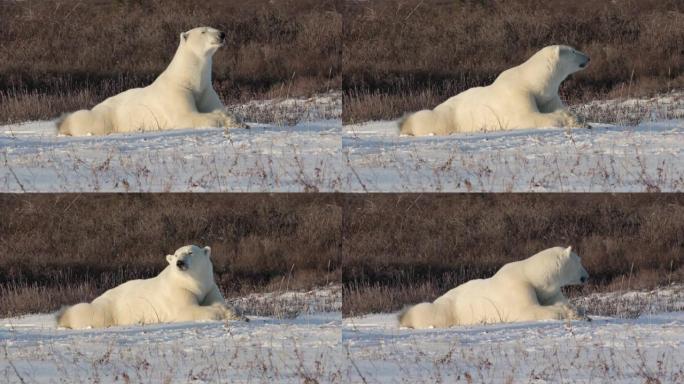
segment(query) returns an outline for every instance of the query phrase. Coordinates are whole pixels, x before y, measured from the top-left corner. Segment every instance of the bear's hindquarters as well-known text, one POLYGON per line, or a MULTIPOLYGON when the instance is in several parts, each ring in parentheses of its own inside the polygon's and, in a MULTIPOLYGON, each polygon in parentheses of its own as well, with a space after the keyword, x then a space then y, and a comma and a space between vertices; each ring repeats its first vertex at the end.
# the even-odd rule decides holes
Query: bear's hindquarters
POLYGON ((422 136, 434 134, 439 130, 436 121, 433 110, 421 110, 407 117, 407 118, 400 122, 400 134, 403 135, 422 136))
POLYGON ((57 323, 58 327, 75 329, 96 328, 103 328, 112 325, 110 319, 105 310, 95 305, 87 303, 80 303, 61 310, 57 316, 57 323))
POLYGON ((405 135, 421 136, 448 135, 459 131, 458 127, 454 125, 453 118, 453 107, 446 102, 436 107, 434 110, 421 110, 409 116, 400 123, 400 134, 405 135))
POLYGON ((434 303, 420 303, 403 311, 399 316, 399 326, 418 329, 435 328, 441 328, 455 325, 455 320, 448 314, 451 312, 451 308, 444 308, 434 303))
POLYGON ((57 123, 58 127, 58 133, 64 135, 73 136, 104 135, 112 132, 110 128, 109 128, 106 120, 99 113, 89 110, 80 110, 66 116, 57 123))

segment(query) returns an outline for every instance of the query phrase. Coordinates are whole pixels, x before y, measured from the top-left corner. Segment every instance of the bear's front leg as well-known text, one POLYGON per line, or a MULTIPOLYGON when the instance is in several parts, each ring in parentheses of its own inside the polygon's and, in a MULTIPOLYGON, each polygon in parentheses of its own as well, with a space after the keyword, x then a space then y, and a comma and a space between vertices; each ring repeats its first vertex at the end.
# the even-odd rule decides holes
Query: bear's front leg
POLYGON ((555 114, 559 115, 559 120, 561 124, 560 127, 571 128, 590 128, 585 119, 577 115, 572 114, 572 113, 565 109, 560 111, 555 112, 555 114))
POLYGON ((557 304, 550 307, 557 308, 562 320, 589 320, 587 316, 585 315, 584 311, 581 311, 566 303, 564 304, 557 304))
POLYGON ((551 100, 544 102, 537 101, 537 108, 540 113, 550 113, 566 109, 565 105, 560 98, 559 95, 555 95, 551 100))
POLYGON ((225 300, 219 290, 217 286, 214 286, 212 290, 208 293, 204 300, 199 305, 206 306, 216 306, 222 308, 224 320, 238 320, 249 321, 249 319, 229 307, 225 304, 225 300))
POLYGON ((179 311, 177 321, 207 321, 211 320, 215 321, 226 320, 227 315, 225 306, 217 305, 212 305, 210 306, 188 306, 179 311))
POLYGON ((558 293, 543 302, 542 301, 542 305, 547 305, 564 304, 568 304, 568 300, 563 294, 560 290, 558 293))
POLYGON ((222 124, 221 126, 227 129, 240 128, 247 129, 250 127, 235 116, 228 114, 224 112, 214 112, 220 115, 221 120, 222 124))
POLYGON ((239 122, 234 118, 223 112, 218 111, 216 112, 203 113, 193 112, 178 120, 178 128, 213 128, 217 127, 226 128, 235 128, 246 127, 245 125, 239 122))
POLYGON ((575 307, 569 304, 566 304, 567 309, 566 310, 569 316, 568 318, 572 320, 582 320, 591 321, 591 317, 590 319, 587 314, 585 309, 581 308, 575 307))
POLYGON ((556 304, 547 306, 533 305, 525 308, 521 312, 517 321, 529 321, 552 320, 580 320, 584 318, 576 312, 573 308, 565 304, 556 304))
POLYGON ((211 307, 215 307, 221 312, 222 320, 240 320, 248 322, 249 319, 233 310, 233 309, 223 304, 216 303, 211 305, 211 307))
POLYGON ((577 117, 566 110, 562 110, 550 113, 532 113, 521 117, 520 121, 525 122, 525 124, 520 124, 520 126, 530 126, 530 122, 535 127, 578 128, 586 128, 590 127, 584 122, 584 120, 577 117))
POLYGON ((222 127, 224 122, 222 116, 218 113, 204 113, 192 112, 182 117, 178 122, 178 128, 211 128, 222 127))

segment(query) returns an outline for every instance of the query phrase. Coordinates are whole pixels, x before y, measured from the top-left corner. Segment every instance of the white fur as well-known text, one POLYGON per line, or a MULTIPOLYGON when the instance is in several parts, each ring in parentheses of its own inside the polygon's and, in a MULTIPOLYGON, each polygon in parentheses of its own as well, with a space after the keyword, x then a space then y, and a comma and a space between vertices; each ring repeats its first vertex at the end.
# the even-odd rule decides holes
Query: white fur
POLYGON ((129 281, 105 292, 91 303, 81 303, 65 309, 58 314, 57 322, 60 327, 77 329, 88 328, 100 328, 118 325, 143 324, 189 321, 220 320, 231 320, 244 319, 225 305, 225 301, 213 279, 213 271, 210 255, 211 251, 209 247, 201 248, 191 245, 179 248, 174 254, 165 256, 169 264, 158 276, 149 279, 129 281), (182 270, 183 265, 188 268, 182 270))
POLYGON ((585 123, 567 111, 558 94, 558 89, 562 81, 569 75, 586 67, 589 61, 588 56, 570 47, 557 45, 543 48, 522 64, 502 72, 490 86, 472 88, 450 98, 432 110, 422 110, 411 115, 401 123, 401 134, 420 136, 433 134, 438 135, 446 135, 459 132, 469 132, 547 127, 588 127, 585 123))
POLYGON ((207 27, 199 27, 181 34, 178 48, 171 62, 164 72, 150 85, 144 88, 131 89, 109 98, 97 105, 91 110, 80 110, 66 116, 58 125, 59 134, 76 136, 93 135, 104 135, 117 132, 151 131, 205 127, 244 127, 244 125, 226 113, 225 108, 212 86, 211 77, 212 57, 218 48, 224 44, 224 34, 220 31, 207 27))
POLYGON ((585 318, 569 305, 560 288, 569 285, 585 283, 588 278, 586 270, 582 267, 580 258, 570 248, 554 247, 538 253, 524 260, 505 264, 492 278, 472 280, 451 290, 431 303, 422 303, 409 308, 399 316, 400 325, 404 327, 419 328, 438 328, 462 325, 561 319, 581 319, 585 318))

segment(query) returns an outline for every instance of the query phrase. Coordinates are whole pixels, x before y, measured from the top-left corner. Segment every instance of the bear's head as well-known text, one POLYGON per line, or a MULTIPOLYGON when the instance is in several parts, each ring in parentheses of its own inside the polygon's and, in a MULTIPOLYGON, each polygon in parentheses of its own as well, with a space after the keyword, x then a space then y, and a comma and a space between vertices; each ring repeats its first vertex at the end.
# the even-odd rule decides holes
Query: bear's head
POLYGON ((198 27, 185 32, 181 33, 180 37, 181 43, 180 43, 183 48, 189 50, 198 56, 210 56, 214 54, 218 48, 224 45, 226 34, 223 32, 210 27, 198 27))
POLYGON ((580 257, 576 253, 572 251, 572 247, 568 247, 564 249, 561 248, 560 254, 558 255, 560 278, 562 286, 569 285, 583 284, 588 281, 589 275, 582 265, 580 257))
POLYGON ((571 74, 587 67, 590 61, 589 56, 569 46, 563 45, 557 45, 544 48, 547 51, 546 54, 551 56, 556 62, 557 69, 563 76, 567 76, 571 74))
POLYGON ((193 245, 180 247, 173 255, 167 255, 166 259, 170 267, 174 273, 187 276, 200 281, 206 280, 207 275, 213 277, 213 267, 210 259, 211 253, 211 249, 207 246, 203 248, 193 245))

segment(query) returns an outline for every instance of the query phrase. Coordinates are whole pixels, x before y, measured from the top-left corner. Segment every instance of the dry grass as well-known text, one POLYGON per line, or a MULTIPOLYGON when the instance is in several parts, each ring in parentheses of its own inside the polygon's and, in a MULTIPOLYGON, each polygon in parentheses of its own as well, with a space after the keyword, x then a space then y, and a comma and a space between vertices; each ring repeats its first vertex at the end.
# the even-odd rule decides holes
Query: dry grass
MULTIPOLYGON (((568 291, 573 298, 596 292, 651 288, 684 280, 684 196, 665 194, 564 194, 342 195, 212 195, 159 194, 143 195, 54 195, 0 195, 0 240, 0 316, 55 310, 61 305, 94 298, 99 293, 126 280, 154 276, 165 266, 164 255, 187 243, 213 246, 216 280, 228 298, 256 292, 280 292, 324 286, 343 281, 343 314, 350 315, 398 310, 405 305, 434 298, 465 280, 491 275, 505 263, 526 257, 555 245, 573 245, 593 279, 587 287, 568 291)), ((260 302, 253 305, 262 312, 260 302)))
POLYGON ((304 96, 339 89, 341 81, 341 41, 342 19, 334 0, 235 1, 209 0, 200 3, 183 0, 162 1, 158 0, 79 1, 27 0, 0 3, 0 118, 0 123, 53 118, 65 112, 92 106, 106 98, 129 88, 147 85, 167 66, 177 46, 180 32, 201 25, 209 25, 227 32, 227 44, 214 55, 214 87, 226 104, 261 98, 304 96))
POLYGON ((165 255, 186 244, 211 245, 213 252, 213 261, 216 281, 228 297, 260 292, 307 289, 341 281, 340 231, 341 211, 335 195, 186 195, 182 194, 118 195, 101 194, 93 195, 52 194, 48 195, 0 195, 0 211, 4 213, 0 228, 0 316, 56 310, 62 305, 92 299, 107 289, 133 278, 147 278, 157 274, 166 266, 165 255))
POLYGON ((343 38, 344 46, 342 61, 345 124, 376 119, 397 118, 406 112, 433 107, 438 103, 468 88, 490 83, 501 71, 521 62, 543 46, 554 44, 569 44, 587 52, 592 58, 591 67, 573 76, 562 85, 561 94, 570 104, 601 97, 619 98, 650 94, 684 86, 684 58, 681 41, 684 37, 684 3, 673 0, 614 1, 610 2, 585 0, 569 1, 518 0, 502 1, 393 0, 370 2, 350 2, 345 9, 343 38))
POLYGON ((595 194, 522 194, 422 195, 400 194, 394 195, 348 196, 343 210, 350 213, 343 222, 343 315, 350 316, 374 312, 390 312, 420 301, 431 301, 451 288, 470 279, 490 276, 505 263, 525 258, 548 247, 573 245, 591 276, 591 285, 569 291, 570 296, 586 295, 593 292, 649 288, 684 280, 684 196, 663 194, 631 194, 617 195, 595 194))

